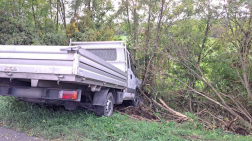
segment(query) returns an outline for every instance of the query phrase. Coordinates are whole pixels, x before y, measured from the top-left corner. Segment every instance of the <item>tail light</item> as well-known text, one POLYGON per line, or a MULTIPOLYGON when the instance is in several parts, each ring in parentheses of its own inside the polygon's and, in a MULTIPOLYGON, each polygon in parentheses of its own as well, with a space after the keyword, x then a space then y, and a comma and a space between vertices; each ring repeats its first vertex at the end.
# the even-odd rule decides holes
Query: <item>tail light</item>
POLYGON ((59 92, 59 98, 64 99, 76 100, 78 97, 78 91, 65 91, 63 90, 59 92))

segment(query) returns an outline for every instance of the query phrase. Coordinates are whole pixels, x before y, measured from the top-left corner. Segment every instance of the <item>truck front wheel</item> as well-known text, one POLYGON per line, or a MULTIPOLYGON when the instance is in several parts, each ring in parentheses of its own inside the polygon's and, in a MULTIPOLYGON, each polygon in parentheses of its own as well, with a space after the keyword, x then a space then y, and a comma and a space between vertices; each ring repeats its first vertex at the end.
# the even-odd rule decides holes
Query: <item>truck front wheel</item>
POLYGON ((106 101, 105 106, 95 106, 95 114, 98 116, 106 116, 110 117, 112 115, 113 111, 114 104, 113 100, 113 96, 111 92, 109 92, 106 98, 106 101))
POLYGON ((136 90, 135 96, 131 103, 131 105, 135 107, 139 107, 140 105, 141 100, 140 95, 140 91, 141 90, 137 89, 136 90))

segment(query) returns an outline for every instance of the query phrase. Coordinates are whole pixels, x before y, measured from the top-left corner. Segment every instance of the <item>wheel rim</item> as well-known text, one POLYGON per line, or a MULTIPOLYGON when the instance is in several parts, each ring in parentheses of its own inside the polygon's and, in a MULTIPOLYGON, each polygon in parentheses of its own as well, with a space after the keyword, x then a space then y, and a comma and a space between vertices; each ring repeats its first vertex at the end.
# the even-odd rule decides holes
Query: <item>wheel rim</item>
POLYGON ((113 110, 113 105, 112 100, 110 97, 107 101, 105 108, 105 115, 106 115, 110 116, 113 110))
POLYGON ((138 107, 139 103, 139 100, 137 96, 135 99, 134 97, 134 106, 137 107, 138 107))

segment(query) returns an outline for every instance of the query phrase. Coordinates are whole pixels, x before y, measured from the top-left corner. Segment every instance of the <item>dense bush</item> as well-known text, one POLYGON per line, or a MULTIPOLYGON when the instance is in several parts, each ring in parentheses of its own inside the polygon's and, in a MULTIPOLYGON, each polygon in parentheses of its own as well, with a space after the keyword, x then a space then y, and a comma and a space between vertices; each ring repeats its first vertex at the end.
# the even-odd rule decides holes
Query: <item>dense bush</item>
POLYGON ((19 19, 13 19, 7 12, 1 11, 0 12, 0 44, 24 45, 28 45, 33 43, 35 41, 32 41, 36 38, 37 34, 33 25, 32 23, 28 21, 24 18, 17 20, 19 19))
POLYGON ((68 45, 69 43, 69 39, 64 32, 57 32, 54 27, 55 26, 48 26, 52 24, 50 24, 50 20, 46 21, 49 23, 44 23, 40 25, 38 29, 34 24, 25 17, 21 18, 14 18, 10 16, 7 12, 1 11, 0 12, 0 44, 7 45, 68 45))

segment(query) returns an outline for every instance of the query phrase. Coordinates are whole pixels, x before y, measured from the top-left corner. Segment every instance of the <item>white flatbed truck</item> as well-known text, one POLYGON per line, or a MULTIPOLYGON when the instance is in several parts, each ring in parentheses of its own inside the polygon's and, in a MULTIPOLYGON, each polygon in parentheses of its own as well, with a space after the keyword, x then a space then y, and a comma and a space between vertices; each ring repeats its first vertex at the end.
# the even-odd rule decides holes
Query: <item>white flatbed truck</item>
POLYGON ((82 106, 94 112, 99 116, 112 116, 114 104, 122 104, 123 101, 129 101, 136 106, 139 104, 138 90, 141 83, 134 73, 134 68, 131 61, 129 52, 127 50, 125 41, 84 42, 73 42, 70 40, 70 46, 40 46, 6 45, 0 45, 0 95, 5 96, 13 96, 20 100, 29 102, 62 105, 69 110, 73 110, 80 106, 82 106))

